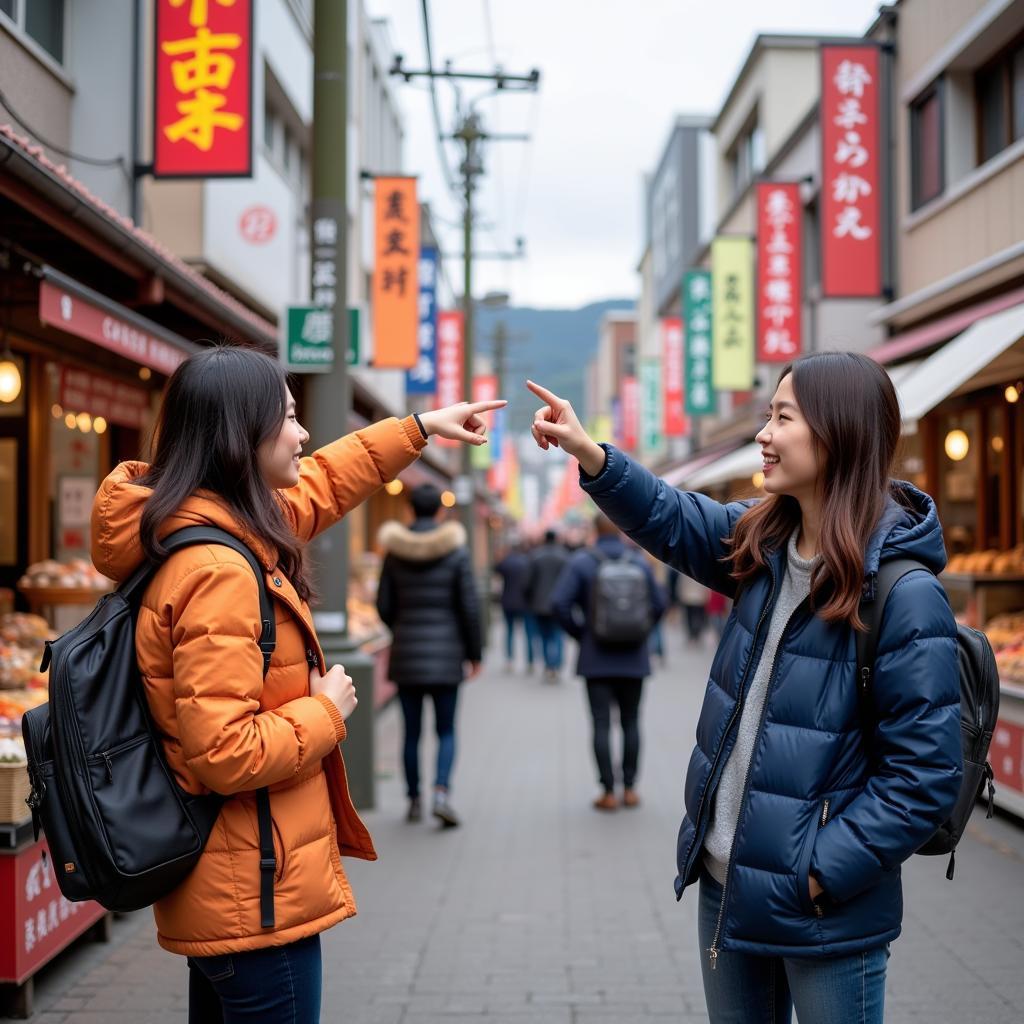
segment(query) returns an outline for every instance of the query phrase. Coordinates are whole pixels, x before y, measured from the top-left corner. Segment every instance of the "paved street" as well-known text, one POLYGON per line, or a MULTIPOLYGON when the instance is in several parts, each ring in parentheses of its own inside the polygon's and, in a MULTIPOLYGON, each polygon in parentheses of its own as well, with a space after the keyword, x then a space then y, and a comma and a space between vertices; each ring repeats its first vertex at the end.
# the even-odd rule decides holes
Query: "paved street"
MULTIPOLYGON (((674 622, 669 627, 671 668, 657 672, 644 699, 643 807, 602 817, 588 806, 595 790, 582 685, 571 677, 554 686, 520 674, 506 676, 492 646, 489 672, 464 689, 454 803, 467 822, 461 830, 440 833, 432 824, 406 825, 397 751, 398 721, 394 707, 379 718, 379 809, 367 817, 382 857, 376 865, 348 862, 361 916, 325 935, 325 1020, 357 1024, 439 1024, 443 1021, 536 1024, 705 1020, 695 935, 694 892, 677 905, 672 892, 674 842, 680 814, 682 782, 710 653, 685 654, 674 622)), ((905 929, 891 959, 886 1019, 893 1024, 1016 1024, 1024 1018, 1024 827, 1004 818, 986 822, 979 812, 958 856, 956 881, 945 881, 945 859, 914 858, 907 869, 905 929)), ((40 979, 35 1019, 50 1024, 179 1024, 185 1020, 185 962, 156 948, 148 913, 117 921, 112 946, 83 946, 40 979)))

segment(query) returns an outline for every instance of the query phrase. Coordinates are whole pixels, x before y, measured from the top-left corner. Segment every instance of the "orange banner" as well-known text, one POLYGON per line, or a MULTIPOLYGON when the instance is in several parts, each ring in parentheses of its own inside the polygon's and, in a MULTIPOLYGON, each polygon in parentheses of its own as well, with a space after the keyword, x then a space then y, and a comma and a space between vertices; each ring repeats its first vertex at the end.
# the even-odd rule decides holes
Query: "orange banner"
POLYGON ((416 178, 376 178, 375 227, 375 267, 372 290, 374 347, 373 366, 380 368, 413 368, 419 359, 418 343, 419 309, 418 264, 420 241, 416 178))

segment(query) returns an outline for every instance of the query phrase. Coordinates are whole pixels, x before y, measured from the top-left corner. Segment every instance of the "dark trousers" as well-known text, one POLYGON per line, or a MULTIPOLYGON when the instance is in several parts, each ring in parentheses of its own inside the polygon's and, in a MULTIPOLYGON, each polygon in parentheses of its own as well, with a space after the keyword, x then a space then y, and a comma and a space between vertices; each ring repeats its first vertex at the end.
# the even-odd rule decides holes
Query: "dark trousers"
POLYGON ((690 642, 696 642, 700 640, 707 624, 707 615, 704 605, 685 605, 687 635, 690 642))
POLYGON ((560 670, 563 662, 563 632, 559 624, 552 616, 544 615, 536 615, 536 627, 539 635, 545 667, 550 670, 560 670))
POLYGON ((643 678, 602 678, 586 680, 593 725, 593 746, 600 782, 606 792, 614 792, 615 778, 612 764, 610 744, 611 710, 613 700, 618 706, 623 735, 622 781, 626 789, 633 788, 635 782, 640 748, 639 709, 643 687, 643 678))
POLYGON ((429 694, 433 702, 436 732, 439 740, 435 787, 447 789, 456 749, 455 732, 455 719, 458 691, 458 685, 440 686, 399 686, 398 692, 405 728, 403 759, 409 799, 413 799, 419 796, 420 785, 419 752, 424 697, 429 694))
POLYGON ((270 1021, 280 1024, 318 1024, 320 1017, 322 974, 320 939, 318 935, 294 943, 246 952, 205 957, 189 957, 189 1024, 259 1024, 270 1021))

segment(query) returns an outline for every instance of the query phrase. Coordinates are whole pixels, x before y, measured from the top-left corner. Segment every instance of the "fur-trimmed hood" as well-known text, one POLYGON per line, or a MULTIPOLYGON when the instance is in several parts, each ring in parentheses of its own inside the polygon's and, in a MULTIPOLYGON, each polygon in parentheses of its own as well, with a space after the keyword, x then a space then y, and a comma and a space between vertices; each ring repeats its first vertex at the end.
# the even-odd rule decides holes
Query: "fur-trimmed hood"
POLYGON ((449 519, 434 528, 426 530, 413 530, 397 521, 390 521, 383 524, 378 534, 378 543, 387 554, 412 561, 423 562, 437 560, 466 545, 467 537, 465 529, 461 523, 449 519))

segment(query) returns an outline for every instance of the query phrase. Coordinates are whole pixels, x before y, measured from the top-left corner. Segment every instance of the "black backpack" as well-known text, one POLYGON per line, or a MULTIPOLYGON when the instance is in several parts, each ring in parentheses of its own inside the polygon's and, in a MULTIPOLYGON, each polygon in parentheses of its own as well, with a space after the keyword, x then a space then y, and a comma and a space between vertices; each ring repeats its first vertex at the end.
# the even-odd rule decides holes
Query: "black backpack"
MULTIPOLYGON (((60 891, 70 901, 95 900, 110 911, 127 912, 145 907, 171 892, 196 865, 226 797, 188 794, 178 785, 164 757, 160 735, 151 718, 136 659, 135 630, 139 604, 159 564, 146 562, 115 591, 101 598, 83 622, 46 646, 40 671, 50 667, 49 702, 23 715, 23 729, 31 784, 30 803, 37 840, 41 827, 47 838, 60 891)), ((169 553, 196 544, 214 544, 231 548, 247 558, 259 583, 263 671, 266 676, 276 639, 274 612, 261 565, 246 545, 220 528, 200 526, 178 530, 162 541, 169 553)), ((273 884, 276 867, 268 790, 257 790, 260 849, 262 927, 274 925, 273 884)))
POLYGON ((600 644, 611 647, 636 647, 645 643, 654 625, 654 616, 648 579, 643 567, 630 557, 613 557, 596 547, 588 552, 599 562, 591 590, 589 625, 593 636, 600 644))
MULTIPOLYGON (((995 788, 993 784, 994 774, 987 757, 998 714, 1000 691, 998 671, 993 651, 985 634, 964 624, 958 624, 957 631, 961 713, 961 730, 963 769, 960 793, 951 815, 916 852, 925 855, 950 855, 946 878, 952 880, 955 867, 955 849, 966 828, 969 817, 987 782, 988 796, 987 817, 991 817, 995 788)), ((866 736, 871 737, 874 723, 870 711, 870 684, 884 605, 893 586, 909 572, 928 568, 913 559, 896 559, 882 564, 879 568, 875 601, 861 606, 861 618, 868 627, 868 633, 857 633, 858 687, 861 711, 866 736)))

